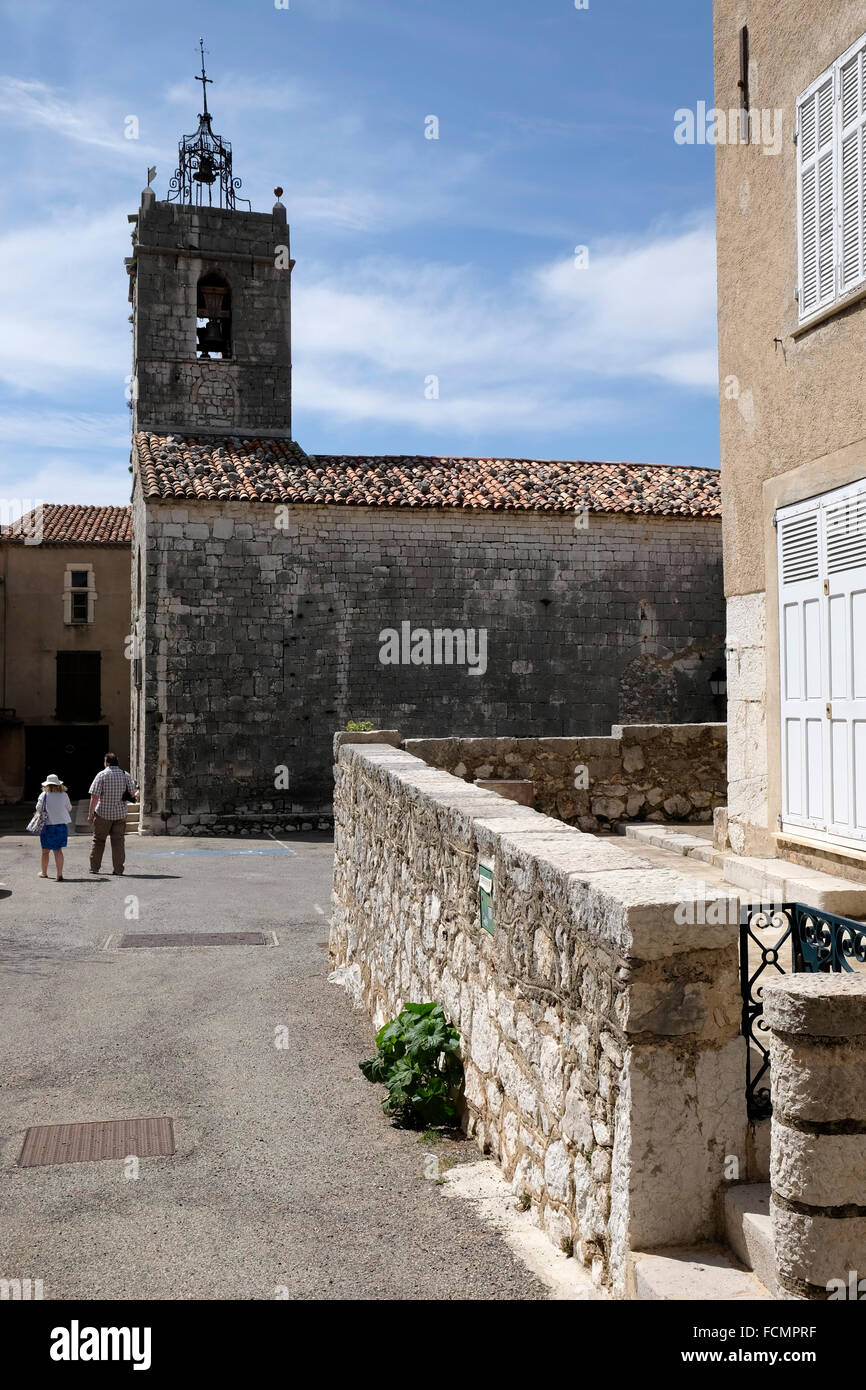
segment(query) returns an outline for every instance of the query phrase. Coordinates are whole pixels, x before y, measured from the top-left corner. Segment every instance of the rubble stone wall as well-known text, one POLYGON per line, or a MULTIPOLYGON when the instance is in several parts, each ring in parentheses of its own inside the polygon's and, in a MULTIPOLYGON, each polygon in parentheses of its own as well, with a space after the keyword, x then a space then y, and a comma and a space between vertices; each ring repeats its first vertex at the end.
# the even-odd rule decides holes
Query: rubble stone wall
POLYGON ((587 831, 599 831, 618 821, 667 821, 711 823, 714 808, 726 804, 726 728, 725 724, 614 725, 611 737, 547 738, 450 738, 405 740, 405 750, 461 779, 528 779, 535 784, 535 809, 587 831))

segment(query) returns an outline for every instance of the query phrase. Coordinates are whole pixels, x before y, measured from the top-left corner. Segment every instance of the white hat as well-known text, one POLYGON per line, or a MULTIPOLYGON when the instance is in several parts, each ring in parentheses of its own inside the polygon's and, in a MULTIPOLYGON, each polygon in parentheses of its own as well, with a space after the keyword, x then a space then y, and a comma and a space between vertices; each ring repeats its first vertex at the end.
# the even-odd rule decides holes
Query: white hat
POLYGON ((57 775, 52 773, 41 784, 43 787, 53 785, 58 786, 62 786, 64 785, 61 780, 57 775))

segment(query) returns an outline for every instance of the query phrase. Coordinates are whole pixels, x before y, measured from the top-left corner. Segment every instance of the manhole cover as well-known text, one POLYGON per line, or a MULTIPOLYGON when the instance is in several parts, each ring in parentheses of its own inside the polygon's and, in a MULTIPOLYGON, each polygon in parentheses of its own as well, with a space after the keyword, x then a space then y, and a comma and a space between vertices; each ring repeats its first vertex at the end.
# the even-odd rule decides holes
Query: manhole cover
POLYGON ((22 1167, 61 1164, 123 1158, 132 1155, 140 1157, 171 1156, 175 1151, 172 1119, 167 1117, 159 1117, 31 1127, 27 1130, 18 1163, 22 1167))
POLYGON ((267 939, 262 932, 233 932, 217 933, 192 932, 188 933, 140 933, 124 934, 119 943, 120 948, 145 947, 262 945, 267 945, 267 939))

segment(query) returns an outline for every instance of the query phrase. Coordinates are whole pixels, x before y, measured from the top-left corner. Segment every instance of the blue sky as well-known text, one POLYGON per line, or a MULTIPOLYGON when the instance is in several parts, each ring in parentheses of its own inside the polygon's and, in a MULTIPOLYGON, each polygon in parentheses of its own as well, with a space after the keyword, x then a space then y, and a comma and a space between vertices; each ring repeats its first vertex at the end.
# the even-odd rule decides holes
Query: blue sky
POLYGON ((674 111, 712 98, 712 25, 710 0, 593 0, 580 12, 571 0, 295 0, 284 10, 269 0, 149 0, 148 5, 0 0, 4 39, 0 61, 0 164, 4 194, 0 238, 0 493, 5 498, 120 504, 128 499, 129 412, 124 399, 130 352, 126 274, 129 227, 150 164, 157 165, 156 196, 164 197, 180 134, 194 130, 200 103, 198 36, 205 36, 214 128, 233 144, 235 170, 256 210, 268 210, 281 184, 293 232, 293 433, 308 452, 451 454, 635 460, 711 465, 718 464, 712 147, 675 144, 674 111), (439 140, 425 139, 425 117, 439 118, 439 140), (439 399, 425 399, 424 382, 439 377, 439 399), (138 140, 125 138, 129 115, 138 119, 138 140), (576 246, 588 247, 588 266, 575 265, 576 246))

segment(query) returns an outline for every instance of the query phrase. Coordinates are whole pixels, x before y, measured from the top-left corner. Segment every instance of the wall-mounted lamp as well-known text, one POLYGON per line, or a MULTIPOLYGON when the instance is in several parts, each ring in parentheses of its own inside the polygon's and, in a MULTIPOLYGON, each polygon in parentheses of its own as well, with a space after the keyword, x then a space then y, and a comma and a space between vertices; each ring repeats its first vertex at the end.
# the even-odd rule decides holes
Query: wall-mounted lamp
POLYGON ((709 680, 709 683, 712 694, 716 697, 722 697, 726 696, 727 690, 727 685, 726 672, 724 668, 718 667, 712 673, 709 680))

